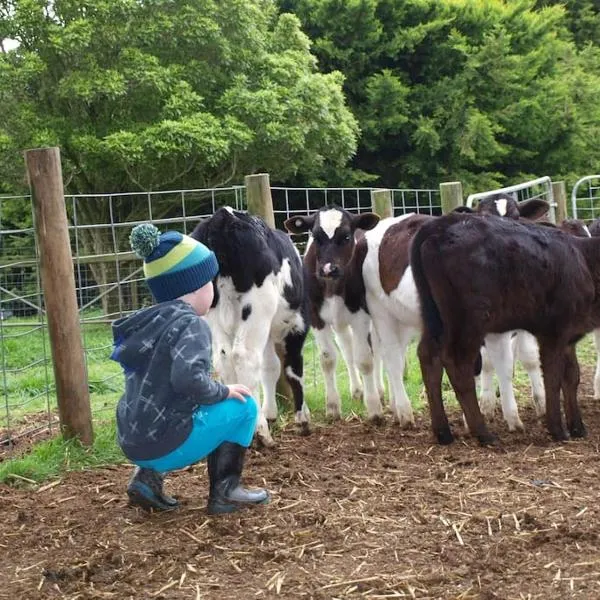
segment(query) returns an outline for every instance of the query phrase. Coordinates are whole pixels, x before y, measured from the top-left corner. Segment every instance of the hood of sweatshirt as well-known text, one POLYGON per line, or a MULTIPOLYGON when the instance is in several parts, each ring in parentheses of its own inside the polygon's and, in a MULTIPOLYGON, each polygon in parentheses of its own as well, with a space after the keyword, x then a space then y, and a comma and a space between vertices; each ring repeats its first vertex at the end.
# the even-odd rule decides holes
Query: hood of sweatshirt
POLYGON ((132 372, 146 365, 151 357, 156 346, 163 335, 171 328, 174 321, 195 314, 194 309, 188 304, 180 300, 175 300, 156 305, 136 312, 129 316, 120 319, 114 322, 113 327, 114 350, 111 355, 111 359, 118 361, 126 372, 132 372))

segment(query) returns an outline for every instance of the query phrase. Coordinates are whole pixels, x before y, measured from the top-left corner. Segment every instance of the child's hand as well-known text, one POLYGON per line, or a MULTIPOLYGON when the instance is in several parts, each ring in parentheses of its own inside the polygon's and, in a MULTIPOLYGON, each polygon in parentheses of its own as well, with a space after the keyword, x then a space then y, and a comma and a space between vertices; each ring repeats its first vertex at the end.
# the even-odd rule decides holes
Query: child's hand
POLYGON ((250 390, 245 386, 241 384, 231 384, 227 385, 229 392, 228 397, 234 398, 239 401, 245 403, 247 399, 243 396, 250 396, 251 394, 250 390))

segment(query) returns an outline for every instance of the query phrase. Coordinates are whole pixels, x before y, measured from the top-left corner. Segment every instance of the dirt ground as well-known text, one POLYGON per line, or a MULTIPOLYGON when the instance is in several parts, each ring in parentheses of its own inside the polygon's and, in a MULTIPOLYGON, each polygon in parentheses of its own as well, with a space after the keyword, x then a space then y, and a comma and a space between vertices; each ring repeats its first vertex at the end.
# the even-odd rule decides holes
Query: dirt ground
MULTIPOLYGON (((72 474, 31 491, 0 486, 0 598, 145 599, 358 598, 515 599, 600 598, 600 528, 599 483, 600 404, 592 401, 590 372, 585 372, 580 398, 589 435, 586 440, 559 444, 551 442, 529 407, 522 410, 528 432, 511 435, 497 419, 492 426, 502 439, 501 449, 484 449, 465 436, 449 447, 434 446, 426 417, 414 431, 402 432, 390 424, 377 428, 355 420, 315 428, 311 437, 298 437, 292 428, 279 434, 276 450, 250 450, 245 476, 247 484, 268 486, 274 496, 272 504, 235 515, 208 518, 204 511, 207 488, 205 464, 171 475, 166 487, 183 501, 177 512, 149 515, 127 506, 124 490, 131 468, 126 465, 72 474)), ((459 415, 452 417, 455 432, 461 431, 459 415)))

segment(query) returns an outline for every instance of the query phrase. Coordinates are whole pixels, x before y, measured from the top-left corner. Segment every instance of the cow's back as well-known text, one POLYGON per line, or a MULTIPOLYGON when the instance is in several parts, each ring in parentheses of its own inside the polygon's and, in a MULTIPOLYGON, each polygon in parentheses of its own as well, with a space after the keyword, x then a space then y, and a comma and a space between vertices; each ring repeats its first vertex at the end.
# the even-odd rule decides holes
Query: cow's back
POLYGON ((389 313, 406 326, 420 328, 420 313, 417 293, 409 266, 410 248, 415 234, 423 225, 435 218, 427 215, 409 214, 400 217, 385 219, 365 235, 368 249, 363 268, 363 274, 366 290, 367 303, 370 311, 384 311, 389 313))
MULTIPOLYGON (((551 320, 572 319, 577 314, 582 329, 586 330, 594 289, 583 254, 578 249, 578 244, 587 241, 571 237, 556 229, 511 221, 495 217, 480 217, 469 215, 448 215, 424 226, 417 237, 415 251, 444 322, 460 328, 460 318, 466 325, 470 319, 484 323, 485 332, 501 332, 516 329, 525 329, 542 335, 551 320), (511 302, 502 302, 509 294, 511 302)), ((419 267, 412 258, 413 269, 419 267)))

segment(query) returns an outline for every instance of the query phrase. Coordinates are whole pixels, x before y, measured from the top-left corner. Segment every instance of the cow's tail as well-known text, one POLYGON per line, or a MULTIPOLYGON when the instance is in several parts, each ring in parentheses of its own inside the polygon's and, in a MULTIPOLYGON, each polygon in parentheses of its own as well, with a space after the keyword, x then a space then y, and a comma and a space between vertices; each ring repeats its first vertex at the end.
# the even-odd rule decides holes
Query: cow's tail
POLYGON ((420 300, 420 307, 424 330, 428 332, 436 341, 439 341, 443 332, 443 325, 439 309, 434 299, 432 292, 424 267, 422 253, 422 245, 427 240, 429 227, 423 226, 417 233, 413 240, 410 261, 413 276, 420 300))

